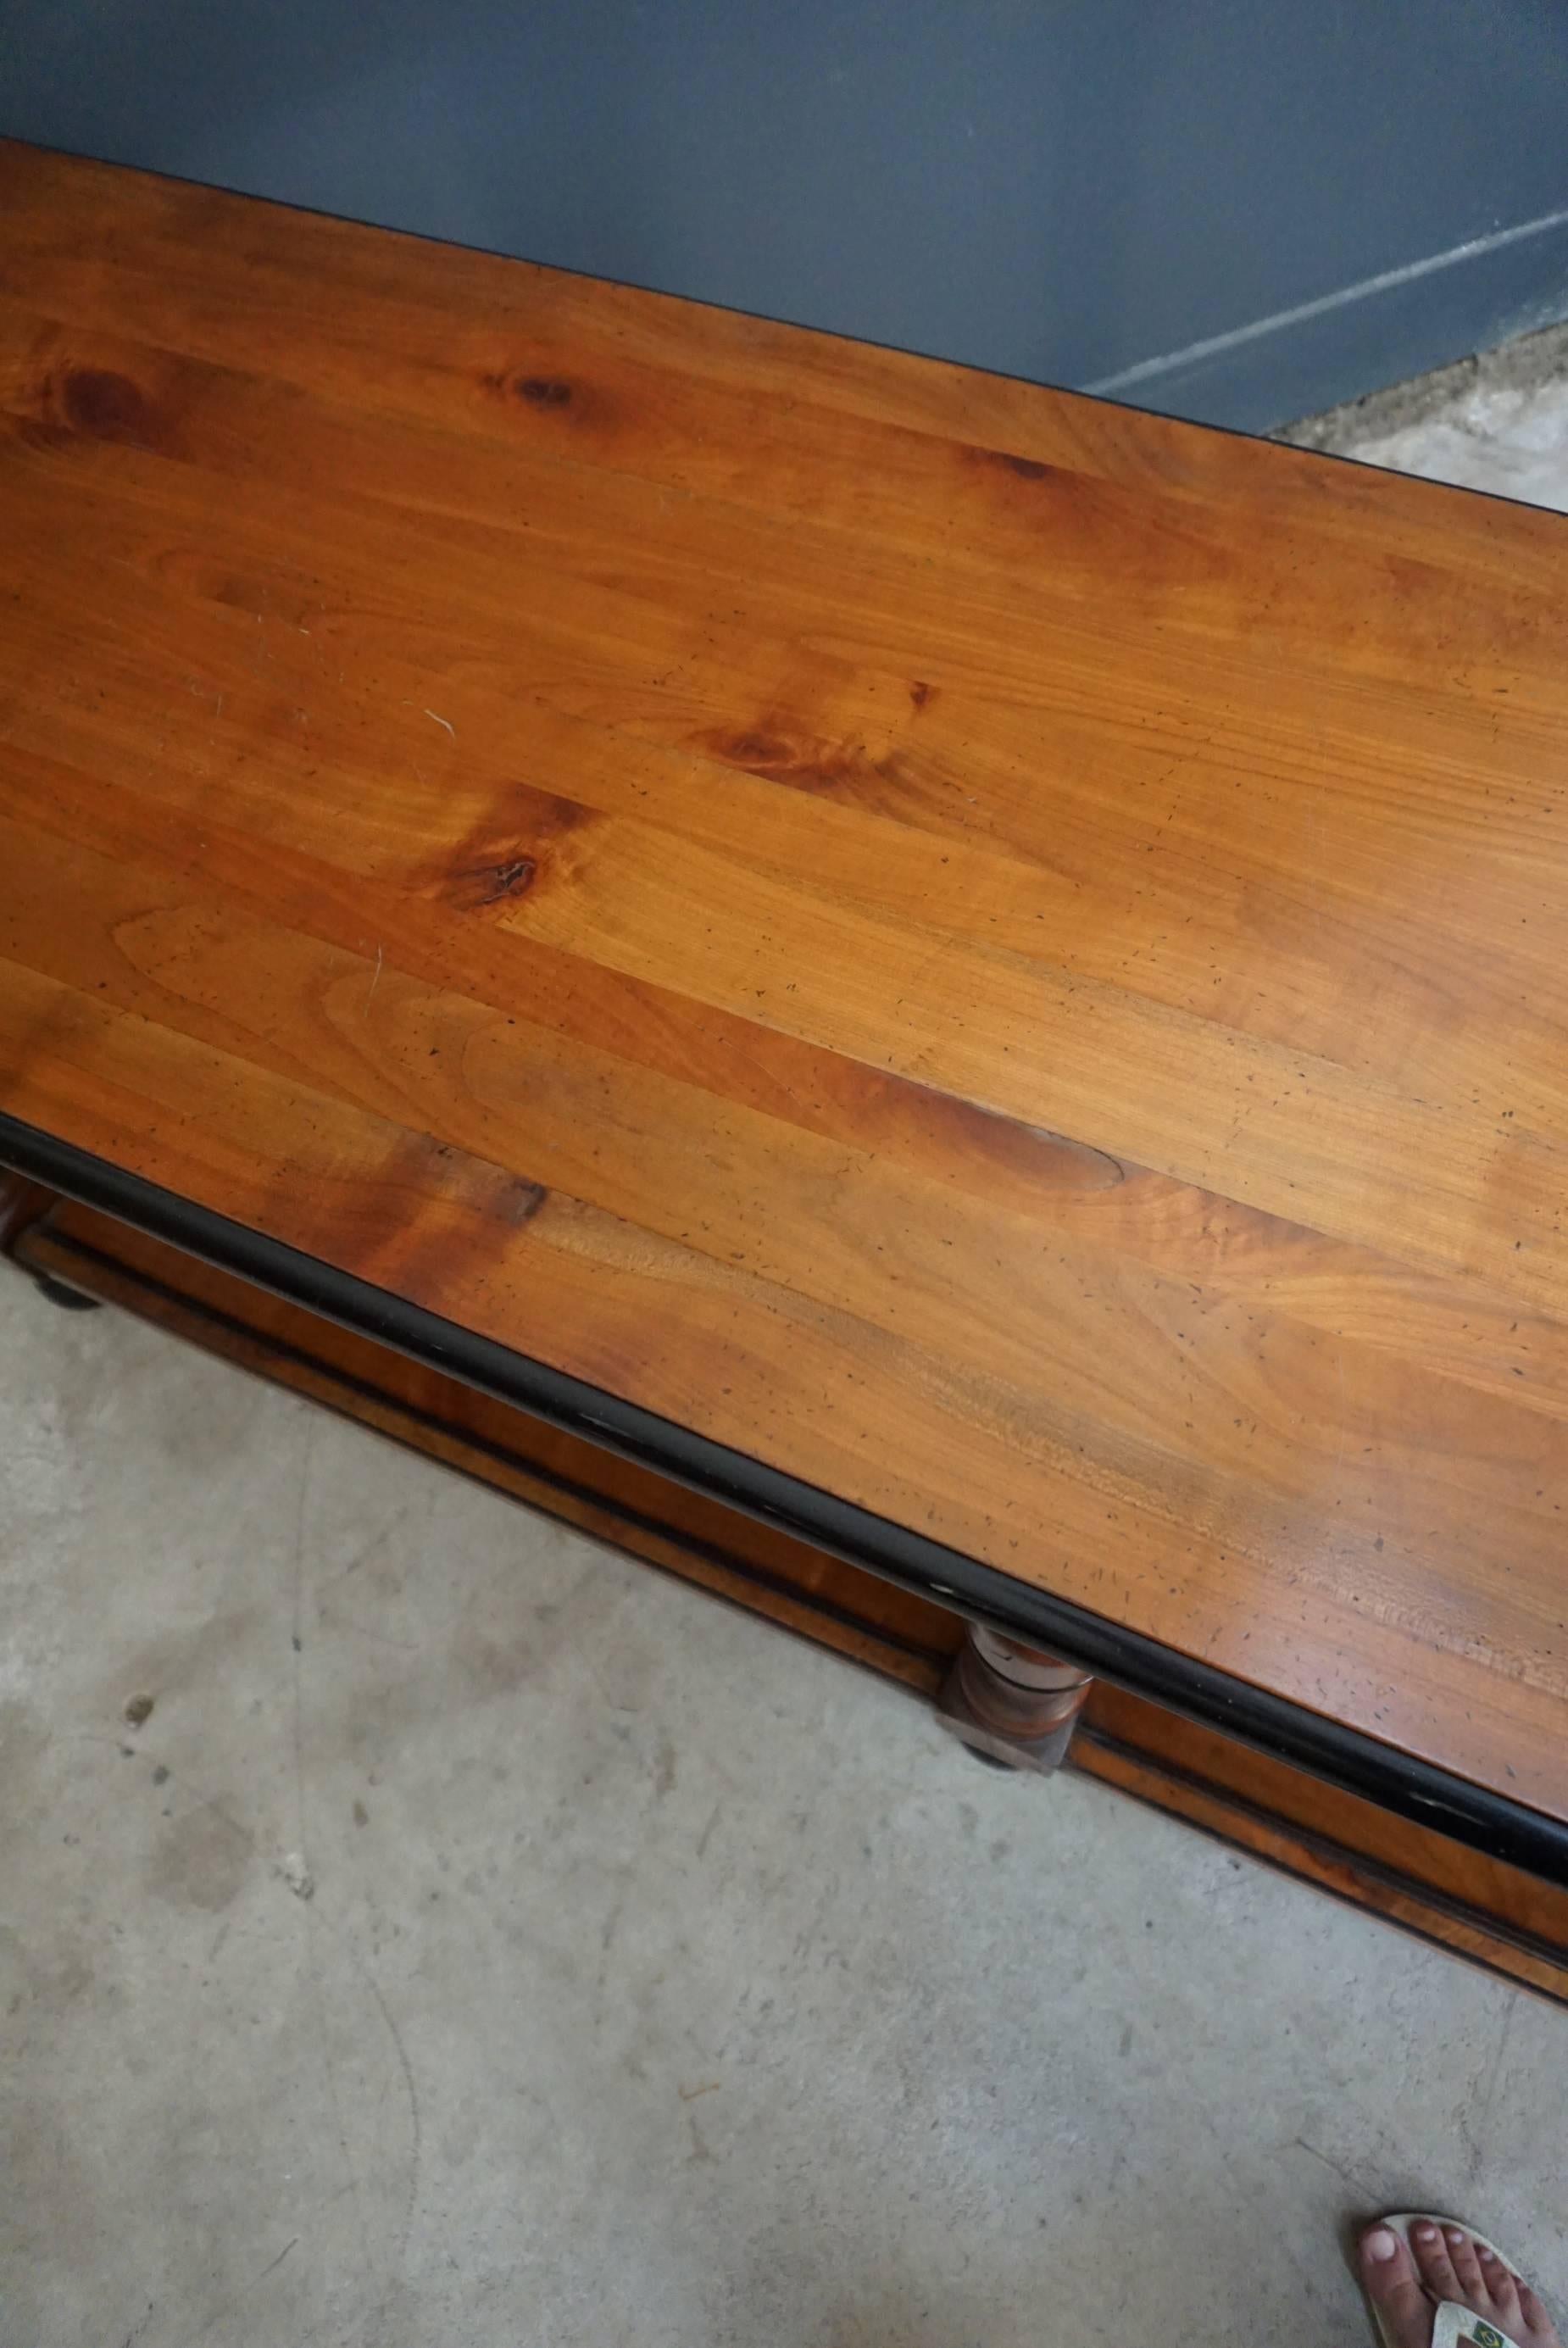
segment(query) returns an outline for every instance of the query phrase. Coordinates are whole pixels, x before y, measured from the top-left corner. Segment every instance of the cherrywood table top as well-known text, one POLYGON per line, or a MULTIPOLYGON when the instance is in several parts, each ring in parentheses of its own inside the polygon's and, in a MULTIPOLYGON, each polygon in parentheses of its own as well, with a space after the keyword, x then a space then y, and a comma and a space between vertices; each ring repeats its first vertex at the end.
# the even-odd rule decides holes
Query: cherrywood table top
POLYGON ((1232 1678, 1539 1810, 1568 1818, 1568 524, 1555 517, 848 341, 8 144, 0 148, 0 1109, 46 1135, 1232 1678))

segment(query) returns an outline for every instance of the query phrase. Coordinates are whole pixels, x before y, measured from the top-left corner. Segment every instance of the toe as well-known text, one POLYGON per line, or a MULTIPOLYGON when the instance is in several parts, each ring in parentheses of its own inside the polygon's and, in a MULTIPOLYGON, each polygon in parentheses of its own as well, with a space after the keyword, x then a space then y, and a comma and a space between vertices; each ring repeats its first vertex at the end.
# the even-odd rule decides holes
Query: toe
POLYGON ((1359 2243, 1359 2265, 1364 2290, 1384 2318, 1396 2348, 1430 2348, 1432 2331, 1432 2303, 1423 2290, 1408 2249, 1399 2236, 1385 2225, 1370 2228, 1359 2243))
MULTIPOLYGON (((1518 2320, 1528 2331, 1532 2341, 1539 2339, 1544 2348, 1553 2348, 1557 2339, 1543 2304, 1529 2285, 1511 2275, 1510 2279, 1518 2302, 1519 2315, 1518 2320)), ((1505 2322, 1503 2329, 1509 2328, 1505 2322)))
POLYGON ((1410 2239, 1417 2271, 1429 2291, 1439 2301, 1464 2302, 1465 2295, 1456 2271, 1442 2229, 1433 2222, 1422 2219, 1410 2227, 1410 2239))
POLYGON ((1477 2244, 1466 2230, 1457 2226, 1444 2229, 1445 2242, 1450 2264, 1457 2279, 1463 2302, 1477 2312, 1487 2313, 1491 2312, 1491 2281, 1501 2278, 1505 2271, 1496 2260, 1492 2261, 1490 2273, 1484 2272, 1477 2244))
POLYGON ((1517 2280, 1494 2251, 1477 2243, 1475 2247, 1484 2286, 1489 2295, 1489 2304, 1480 2311, 1494 2315, 1501 2327, 1508 2331, 1515 2330, 1521 2312, 1521 2295, 1517 2280))

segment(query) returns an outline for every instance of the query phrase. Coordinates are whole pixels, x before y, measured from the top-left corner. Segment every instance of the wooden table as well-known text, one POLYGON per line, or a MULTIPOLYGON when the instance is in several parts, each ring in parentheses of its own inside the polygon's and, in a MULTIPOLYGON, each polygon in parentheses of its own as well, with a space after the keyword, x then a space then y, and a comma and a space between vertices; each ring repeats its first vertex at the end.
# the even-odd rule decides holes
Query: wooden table
POLYGON ((1542 1884, 1568 1884, 1568 534, 1558 518, 830 336, 8 144, 0 148, 0 1158, 97 1213, 488 1398, 938 1608, 995 1626, 1542 1884))

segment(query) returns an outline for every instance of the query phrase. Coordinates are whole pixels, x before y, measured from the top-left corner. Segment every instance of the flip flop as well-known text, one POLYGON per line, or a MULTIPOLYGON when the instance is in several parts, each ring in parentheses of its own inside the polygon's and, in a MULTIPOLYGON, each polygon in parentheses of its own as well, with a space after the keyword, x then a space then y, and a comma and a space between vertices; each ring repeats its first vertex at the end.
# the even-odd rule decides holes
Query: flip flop
MULTIPOLYGON (((1494 2324, 1455 2302, 1446 2301, 1437 2305, 1431 2348, 1517 2348, 1517 2343, 1494 2324)), ((1409 2230, 1418 2223, 1430 2223, 1442 2230, 1463 2224, 1458 2219, 1441 2218, 1426 2211, 1387 2215, 1377 2221, 1398 2237, 1414 2257, 1409 2230)), ((1394 2338, 1377 2302, 1367 2301, 1384 2348, 1395 2348, 1394 2338)), ((1463 2230, 1478 2246, 1486 2248, 1511 2272, 1516 2271, 1498 2249, 1472 2227, 1464 2223, 1463 2230)))

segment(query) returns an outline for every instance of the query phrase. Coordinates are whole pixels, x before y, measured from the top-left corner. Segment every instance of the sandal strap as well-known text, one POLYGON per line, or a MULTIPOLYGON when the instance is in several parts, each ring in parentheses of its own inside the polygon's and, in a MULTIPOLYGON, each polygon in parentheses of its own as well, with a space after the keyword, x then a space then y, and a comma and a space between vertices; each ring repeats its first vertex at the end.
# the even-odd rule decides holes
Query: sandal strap
POLYGON ((1444 2302, 1438 2308, 1434 2324, 1432 2348, 1469 2348, 1473 2342, 1475 2348, 1517 2348, 1517 2343, 1489 2321, 1453 2302, 1444 2302))

